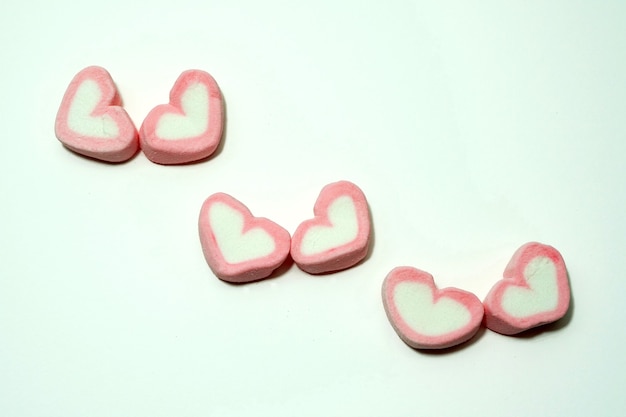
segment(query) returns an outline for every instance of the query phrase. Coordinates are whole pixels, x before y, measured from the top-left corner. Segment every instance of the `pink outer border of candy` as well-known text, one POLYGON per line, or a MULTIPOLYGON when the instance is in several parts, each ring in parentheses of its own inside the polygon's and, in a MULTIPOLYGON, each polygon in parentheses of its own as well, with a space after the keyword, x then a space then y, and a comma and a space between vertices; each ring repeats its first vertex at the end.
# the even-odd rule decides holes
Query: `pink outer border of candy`
POLYGON ((121 106, 121 99, 110 74, 103 67, 91 66, 80 71, 71 81, 65 93, 55 120, 55 135, 66 147, 77 153, 97 159, 109 162, 120 162, 130 159, 139 149, 138 135, 135 127, 128 114, 121 106), (118 139, 105 139, 81 135, 70 129, 67 123, 69 110, 77 91, 81 84, 89 79, 96 81, 103 95, 92 113, 93 116, 109 115, 117 124, 119 131, 118 139))
POLYGON ((531 242, 522 246, 514 253, 503 274, 504 278, 496 283, 488 293, 483 303, 485 308, 485 323, 488 328, 499 333, 507 335, 516 334, 534 327, 553 322, 563 317, 569 308, 570 298, 570 286, 565 263, 560 253, 554 247, 535 242, 531 242), (526 265, 538 256, 547 257, 553 261, 556 269, 557 279, 557 286, 559 297, 557 307, 553 310, 522 318, 510 316, 502 307, 502 298, 505 291, 509 286, 520 286, 529 288, 524 276, 526 265))
POLYGON ((143 151, 151 161, 161 164, 183 164, 203 159, 213 154, 219 145, 222 137, 224 121, 224 108, 222 95, 218 85, 212 76, 205 71, 197 70, 187 70, 182 73, 175 82, 170 92, 170 104, 161 104, 152 109, 145 118, 139 132, 140 143, 143 151), (199 82, 207 86, 209 97, 209 117, 207 130, 198 136, 184 139, 170 140, 161 139, 156 136, 156 126, 162 115, 168 113, 184 114, 181 108, 181 97, 190 84, 199 82))
POLYGON ((216 193, 207 198, 201 207, 198 224, 201 244, 206 261, 217 277, 225 281, 236 283, 244 283, 259 280, 267 277, 284 262, 289 253, 290 243, 290 236, 287 230, 268 219, 259 217, 254 217, 246 206, 226 193, 216 193), (210 207, 217 201, 228 205, 242 214, 244 218, 243 233, 255 227, 260 227, 267 231, 275 240, 276 248, 273 253, 265 257, 236 264, 229 263, 223 258, 210 225, 209 214, 210 207))
POLYGON ((348 181, 339 181, 325 186, 321 191, 314 206, 314 218, 305 221, 298 226, 292 238, 291 255, 297 265, 306 272, 313 274, 342 270, 350 267, 361 261, 367 254, 370 237, 370 221, 368 204, 364 194, 358 186, 348 181), (331 226, 327 213, 328 208, 333 201, 344 195, 348 195, 353 199, 355 206, 359 231, 356 238, 351 242, 342 246, 330 249, 322 253, 306 256, 299 251, 303 237, 310 228, 318 225, 331 226))
POLYGON ((404 342, 415 349, 441 349, 451 347, 462 343, 472 338, 477 332, 482 322, 484 313, 483 306, 480 300, 472 293, 455 288, 437 289, 432 276, 428 273, 412 267, 396 267, 388 274, 383 283, 382 290, 382 295, 385 311, 392 326, 404 342), (393 297, 396 285, 403 282, 414 282, 428 285, 433 291, 434 302, 443 297, 451 298, 467 307, 471 316, 470 322, 458 330, 439 336, 429 336, 421 334, 412 329, 402 318, 396 307, 393 297))

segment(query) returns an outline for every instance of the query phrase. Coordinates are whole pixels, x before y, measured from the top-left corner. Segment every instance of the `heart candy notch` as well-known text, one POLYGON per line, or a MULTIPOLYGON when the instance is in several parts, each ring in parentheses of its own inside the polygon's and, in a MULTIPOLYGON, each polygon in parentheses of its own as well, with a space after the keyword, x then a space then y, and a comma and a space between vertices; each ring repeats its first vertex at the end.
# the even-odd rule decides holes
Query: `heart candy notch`
POLYGON ((410 267, 397 267, 388 274, 383 283, 382 290, 383 303, 389 321, 402 340, 408 345, 417 349, 439 349, 448 348, 462 343, 472 338, 480 327, 484 312, 482 303, 474 294, 454 288, 437 289, 432 276, 426 272, 410 267))
POLYGON ((90 66, 80 71, 71 81, 62 100, 55 122, 55 133, 60 142, 66 147, 79 154, 108 162, 122 162, 131 158, 139 150, 139 143, 136 129, 129 116, 121 106, 121 100, 116 87, 109 73, 103 68, 96 66, 90 66))
POLYGON ((217 277, 225 281, 236 283, 243 283, 260 280, 267 277, 284 262, 289 253, 290 243, 290 235, 284 228, 267 219, 254 217, 246 206, 229 195, 222 193, 217 193, 207 198, 201 208, 199 219, 199 234, 204 255, 208 264, 217 277))
POLYGON ((503 274, 504 278, 496 283, 489 292, 484 301, 486 327, 494 331, 506 335, 513 335, 538 326, 556 321, 563 317, 568 310, 570 301, 570 290, 569 281, 565 264, 561 254, 553 247, 535 242, 530 242, 519 248, 512 257, 503 274))
POLYGON ((303 270, 312 274, 318 274, 346 269, 360 262, 367 254, 370 238, 370 215, 367 201, 362 191, 353 183, 346 181, 341 181, 325 186, 320 193, 314 206, 314 218, 305 221, 299 225, 293 236, 291 247, 291 255, 297 265, 303 270))
POLYGON ((144 120, 139 133, 142 150, 151 161, 161 164, 182 164, 197 161, 208 157, 215 152, 221 140, 223 130, 224 108, 221 92, 216 82, 210 74, 200 70, 189 70, 182 73, 176 81, 170 92, 170 100, 169 104, 160 105, 151 110, 144 120))

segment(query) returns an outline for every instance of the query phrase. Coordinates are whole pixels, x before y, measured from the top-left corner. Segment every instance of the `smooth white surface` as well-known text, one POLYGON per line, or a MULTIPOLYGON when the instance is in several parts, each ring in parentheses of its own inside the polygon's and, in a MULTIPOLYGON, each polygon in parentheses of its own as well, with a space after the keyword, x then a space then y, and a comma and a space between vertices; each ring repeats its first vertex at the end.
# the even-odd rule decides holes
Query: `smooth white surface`
POLYGON ((275 242, 271 235, 265 230, 259 227, 252 228, 244 232, 244 218, 242 214, 226 204, 215 202, 209 209, 210 224, 219 248, 226 262, 233 264, 249 261, 270 255, 275 249, 275 242))
POLYGON ((408 325, 418 333, 428 336, 438 336, 455 331, 468 324, 471 319, 470 313, 464 305, 451 298, 443 296, 434 302, 432 289, 428 285, 412 282, 400 282, 394 289, 393 297, 399 314, 408 325))
POLYGON ((95 81, 87 79, 77 89, 69 109, 67 121, 69 128, 80 134, 91 137, 106 139, 107 138, 116 138, 119 134, 119 129, 115 121, 109 115, 105 115, 94 117, 92 113, 101 99, 102 93, 98 85, 95 81))
POLYGON ((315 2, 264 1, 84 2, 7 2, 0 12, 3 138, 0 219, 0 409, 5 416, 256 416, 603 416, 624 414, 626 293, 625 224, 626 86, 625 1, 476 2, 453 1, 315 2), (435 275, 439 287, 455 286, 485 297, 517 248, 530 240, 550 244, 563 254, 571 280, 574 312, 559 325, 532 337, 508 337, 482 330, 470 344, 446 354, 425 354, 411 350, 400 340, 385 316, 380 293, 383 279, 394 266, 411 265, 435 275), (140 155, 123 165, 104 164, 78 156, 63 148, 54 135, 54 119, 64 92, 73 75, 88 65, 101 65, 110 70, 132 119, 139 124, 155 105, 167 102, 172 81, 184 70, 197 67, 212 74, 222 89, 228 110, 224 146, 207 162, 183 166, 160 166, 140 155), (237 196, 257 215, 273 219, 291 232, 312 214, 311 205, 324 185, 342 179, 351 180, 365 192, 372 212, 374 239, 371 256, 359 266, 331 275, 312 277, 292 265, 274 279, 236 287, 214 278, 202 255, 196 224, 201 204, 211 194, 222 191, 237 196))
POLYGON ((181 108, 183 115, 179 114, 167 113, 163 114, 157 123, 156 129, 156 133, 159 138, 169 140, 175 140, 191 138, 198 136, 207 130, 209 117, 209 99, 207 87, 199 82, 191 85, 183 92, 181 99, 181 108))
POLYGON ((354 202, 350 196, 341 196, 336 199, 328 206, 327 215, 331 226, 322 226, 320 225, 311 227, 303 237, 301 243, 301 251, 303 255, 309 256, 342 246, 351 242, 357 237, 358 231, 358 222, 354 202))
POLYGON ((528 288, 515 286, 508 287, 502 297, 502 305, 505 311, 515 317, 521 318, 544 312, 553 310, 557 307, 559 294, 558 291, 556 269, 554 264, 549 258, 543 257, 537 257, 530 262, 526 267, 524 271, 524 275, 528 288))

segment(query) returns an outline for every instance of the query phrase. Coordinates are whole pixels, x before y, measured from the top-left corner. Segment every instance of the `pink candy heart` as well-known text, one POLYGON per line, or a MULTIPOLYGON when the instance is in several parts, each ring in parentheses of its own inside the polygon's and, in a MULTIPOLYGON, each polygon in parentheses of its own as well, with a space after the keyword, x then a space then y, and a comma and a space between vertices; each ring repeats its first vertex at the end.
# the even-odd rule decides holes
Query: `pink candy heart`
POLYGON ((392 270, 385 279, 382 288, 383 303, 388 319, 402 340, 413 348, 424 349, 440 349, 450 347, 467 341, 478 331, 483 317, 484 310, 481 302, 474 294, 455 288, 437 289, 432 276, 424 271, 409 267, 399 267, 392 270))
POLYGON ((486 325, 489 329, 507 335, 515 334, 531 328, 555 321, 563 317, 569 308, 570 298, 570 288, 565 264, 563 258, 555 248, 535 242, 531 242, 524 245, 516 251, 503 273, 504 278, 494 285, 484 300, 486 325))
POLYGON ((121 102, 118 92, 110 75, 104 68, 92 66, 84 69, 77 74, 70 83, 62 100, 55 122, 55 133, 58 139, 68 148, 82 155, 109 162, 121 162, 129 159, 138 151, 139 145, 136 129, 126 111, 120 106, 121 102))
POLYGON ((287 231, 275 223, 267 219, 254 217, 246 206, 227 194, 217 193, 206 199, 201 208, 199 219, 199 231, 201 243, 205 259, 216 276, 222 280, 237 283, 243 283, 262 279, 267 277, 284 262, 289 253, 290 243, 290 236, 287 231))
POLYGON ((198 70, 189 70, 182 73, 176 81, 170 93, 170 103, 158 106, 151 110, 143 122, 139 133, 142 150, 151 161, 161 164, 181 164, 196 161, 210 156, 217 148, 222 137, 224 113, 222 95, 216 82, 208 73, 198 70))
POLYGON ((314 213, 315 217, 300 224, 293 235, 291 250, 292 257, 296 263, 302 270, 314 274, 341 270, 355 265, 365 257, 368 250, 370 235, 370 221, 368 204, 362 191, 354 184, 347 181, 341 181, 324 186, 314 206, 314 213))

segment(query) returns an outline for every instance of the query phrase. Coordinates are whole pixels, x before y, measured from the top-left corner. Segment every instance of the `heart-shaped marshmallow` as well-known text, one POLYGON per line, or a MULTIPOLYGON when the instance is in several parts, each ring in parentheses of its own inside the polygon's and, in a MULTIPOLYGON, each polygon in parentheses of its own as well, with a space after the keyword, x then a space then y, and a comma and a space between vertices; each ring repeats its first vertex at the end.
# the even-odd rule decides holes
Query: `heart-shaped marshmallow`
POLYGON ((289 252, 290 244, 290 235, 284 228, 267 219, 254 217, 246 206, 229 195, 222 193, 216 193, 206 199, 201 208, 199 219, 199 231, 202 248, 206 260, 212 270, 218 278, 228 282, 241 283, 259 280, 267 277, 279 266, 284 262, 289 252))
POLYGON ((293 236, 291 248, 291 255, 296 263, 302 270, 314 274, 341 270, 355 265, 367 255, 370 237, 370 217, 367 201, 362 191, 353 183, 346 181, 341 181, 324 186, 314 206, 314 218, 305 221, 299 225, 293 236))
POLYGON ((560 253, 553 247, 534 242, 530 242, 519 248, 512 257, 503 274, 504 278, 494 285, 483 302, 485 310, 485 323, 488 328, 499 333, 509 335, 516 334, 534 327, 553 322, 563 317, 569 308, 570 298, 570 287, 565 263, 560 253))
POLYGON ((170 103, 158 106, 151 110, 144 120, 139 133, 142 150, 151 161, 161 164, 181 164, 196 161, 210 156, 217 148, 222 137, 224 113, 222 95, 216 82, 210 74, 200 70, 189 70, 182 73, 176 81, 170 92, 170 103))
POLYGON ((383 303, 389 321, 402 340, 411 347, 419 349, 441 349, 457 345, 470 339, 478 330, 482 321, 484 312, 482 303, 474 294, 455 288, 437 289, 432 276, 426 272, 410 267, 397 267, 388 274, 383 283, 382 290, 383 303))
POLYGON ((58 139, 68 148, 77 153, 97 159, 109 162, 121 162, 129 159, 138 151, 139 147, 137 132, 135 127, 127 113, 121 106, 121 99, 114 83, 109 73, 103 67, 91 66, 80 71, 69 84, 61 103, 55 122, 55 133, 58 139))

